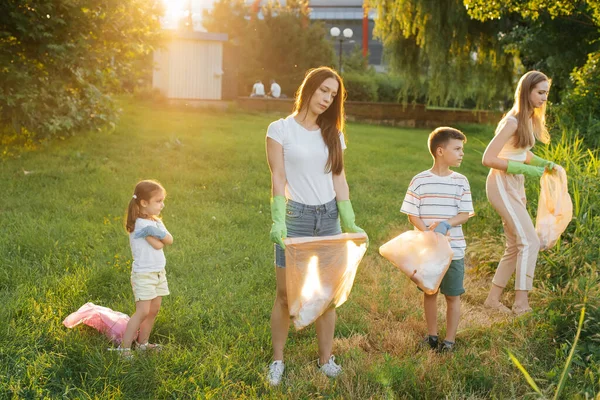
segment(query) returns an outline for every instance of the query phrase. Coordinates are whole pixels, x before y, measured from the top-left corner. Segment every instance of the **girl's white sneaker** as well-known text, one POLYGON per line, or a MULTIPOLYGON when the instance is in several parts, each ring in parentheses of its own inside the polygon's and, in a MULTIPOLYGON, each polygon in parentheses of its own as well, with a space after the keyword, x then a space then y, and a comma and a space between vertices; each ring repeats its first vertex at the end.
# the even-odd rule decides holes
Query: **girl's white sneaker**
POLYGON ((342 371, 342 370, 341 366, 335 363, 335 356, 332 355, 329 359, 328 362, 322 365, 319 365, 320 371, 330 378, 334 378, 338 376, 342 371))
POLYGON ((270 364, 269 368, 268 377, 269 384, 272 386, 276 386, 280 384, 285 368, 283 360, 276 360, 270 364))

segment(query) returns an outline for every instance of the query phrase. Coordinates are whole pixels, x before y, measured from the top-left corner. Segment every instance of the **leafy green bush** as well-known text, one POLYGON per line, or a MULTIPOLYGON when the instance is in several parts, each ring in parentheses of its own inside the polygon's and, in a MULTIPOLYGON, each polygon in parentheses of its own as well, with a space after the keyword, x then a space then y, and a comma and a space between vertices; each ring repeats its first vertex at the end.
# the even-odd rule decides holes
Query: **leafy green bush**
POLYGON ((343 71, 346 73, 374 73, 373 69, 368 63, 368 57, 363 56, 362 50, 359 46, 355 45, 352 51, 348 54, 344 54, 343 59, 342 57, 343 71))
POLYGON ((596 52, 588 55, 588 59, 585 65, 581 68, 575 69, 571 75, 571 78, 574 83, 574 87, 565 97, 564 101, 553 113, 558 122, 573 130, 578 130, 580 135, 584 140, 587 145, 596 148, 600 147, 600 52, 596 52))
POLYGON ((154 2, 100 0, 95 2, 24 0, 0 2, 0 64, 2 68, 2 84, 0 88, 0 124, 18 133, 25 131, 35 133, 39 137, 63 137, 82 130, 95 129, 115 123, 118 113, 109 96, 110 92, 121 87, 123 77, 130 80, 132 86, 136 80, 134 63, 141 57, 150 54, 161 36, 158 16, 162 13, 160 3, 154 2))
POLYGON ((353 101, 375 102, 378 101, 378 87, 373 75, 369 74, 349 73, 343 74, 343 77, 345 86, 348 93, 348 100, 353 101))
POLYGON ((400 77, 388 74, 375 74, 374 78, 377 85, 378 100, 381 102, 398 102, 401 89, 402 89, 403 83, 402 79, 400 77))

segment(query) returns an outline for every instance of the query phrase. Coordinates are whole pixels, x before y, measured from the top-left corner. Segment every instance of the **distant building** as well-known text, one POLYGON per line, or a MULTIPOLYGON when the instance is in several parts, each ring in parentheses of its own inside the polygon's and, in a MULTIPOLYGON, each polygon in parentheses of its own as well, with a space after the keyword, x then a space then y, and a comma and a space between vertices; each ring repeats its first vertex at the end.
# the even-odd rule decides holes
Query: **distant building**
MULTIPOLYGON (((347 28, 352 29, 353 35, 351 39, 342 41, 342 53, 347 54, 353 51, 356 46, 369 56, 369 64, 373 66, 377 71, 385 71, 383 56, 383 42, 373 38, 373 32, 376 14, 375 10, 370 10, 363 8, 366 1, 360 0, 309 0, 310 20, 323 21, 326 27, 327 35, 332 41, 336 54, 339 52, 339 42, 329 36, 329 31, 331 27, 337 27, 342 31, 347 28)), ((251 5, 254 9, 259 10, 261 6, 266 4, 269 0, 245 0, 247 5, 251 5)), ((287 0, 280 0, 281 4, 285 5, 287 0)), ((262 18, 260 11, 258 11, 259 18, 262 18)))
MULTIPOLYGON (((348 27, 353 30, 352 42, 345 40, 342 44, 343 54, 351 52, 356 45, 362 50, 369 53, 369 64, 379 71, 384 70, 383 51, 383 42, 373 38, 373 32, 376 14, 375 10, 365 10, 363 6, 363 0, 310 0, 309 5, 311 10, 310 17, 313 20, 319 20, 324 22, 327 28, 328 36, 330 27, 338 27, 342 31, 348 27)), ((338 44, 336 41, 336 54, 338 51, 338 44)))
POLYGON ((167 99, 206 100, 222 100, 223 54, 223 44, 228 38, 226 34, 221 34, 201 32, 175 31, 169 31, 168 41, 163 48, 155 51, 154 58, 153 87, 158 89, 167 99))

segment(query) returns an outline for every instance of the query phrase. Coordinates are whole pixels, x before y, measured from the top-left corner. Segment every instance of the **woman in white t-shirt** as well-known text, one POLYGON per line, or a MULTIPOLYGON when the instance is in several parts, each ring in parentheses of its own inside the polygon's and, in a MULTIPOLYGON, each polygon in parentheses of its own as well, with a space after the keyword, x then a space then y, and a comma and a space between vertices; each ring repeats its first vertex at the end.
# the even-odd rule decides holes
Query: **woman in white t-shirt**
MULTIPOLYGON (((296 93, 294 112, 286 118, 271 123, 268 129, 266 143, 268 163, 271 171, 272 185, 271 213, 273 221, 270 236, 275 245, 275 257, 277 292, 271 318, 271 328, 274 359, 269 368, 268 380, 271 385, 279 385, 284 371, 283 351, 289 328, 290 317, 288 310, 285 271, 285 258, 283 238, 289 237, 334 235, 341 233, 342 229, 346 232, 365 232, 355 224, 355 217, 349 198, 349 189, 344 172, 343 151, 346 147, 343 132, 345 91, 341 77, 333 70, 327 67, 308 70, 303 82, 296 93)), ((342 369, 335 361, 332 351, 336 314, 333 307, 315 321, 319 350, 319 365, 321 372, 330 377, 336 377, 342 369)))

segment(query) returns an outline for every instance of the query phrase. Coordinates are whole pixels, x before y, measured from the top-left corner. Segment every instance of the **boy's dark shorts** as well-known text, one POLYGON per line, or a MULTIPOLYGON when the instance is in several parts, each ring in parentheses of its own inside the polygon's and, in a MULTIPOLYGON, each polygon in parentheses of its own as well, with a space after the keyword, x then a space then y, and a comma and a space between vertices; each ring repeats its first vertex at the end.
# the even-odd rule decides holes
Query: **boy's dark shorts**
POLYGON ((464 259, 460 259, 458 260, 452 260, 448 270, 444 276, 440 285, 439 291, 443 294, 447 296, 459 296, 466 292, 463 285, 464 279, 464 259))
POLYGON ((440 285, 440 292, 447 296, 459 296, 466 292, 463 285, 464 279, 464 259, 460 259, 458 260, 452 260, 448 270, 444 276, 440 285))

